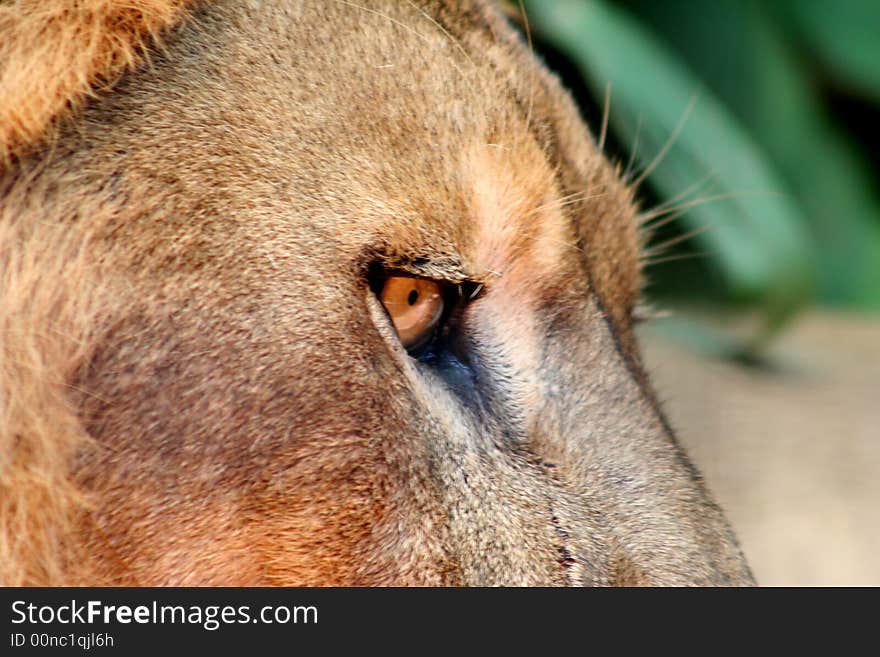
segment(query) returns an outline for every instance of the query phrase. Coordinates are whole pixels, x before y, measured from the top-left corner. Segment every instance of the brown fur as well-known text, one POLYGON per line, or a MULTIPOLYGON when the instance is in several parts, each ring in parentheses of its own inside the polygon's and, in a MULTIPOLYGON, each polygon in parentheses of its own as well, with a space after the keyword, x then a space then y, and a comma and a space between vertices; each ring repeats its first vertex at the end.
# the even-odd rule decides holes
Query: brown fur
POLYGON ((18 151, 46 138, 50 134, 57 119, 83 103, 86 97, 112 85, 125 70, 133 67, 144 59, 149 41, 181 19, 187 0, 13 0, 0 6, 0 96, 0 163, 5 162, 18 151))
MULTIPOLYGON (((65 81, 35 106, 2 107, 6 149, 28 145, 0 178, 0 456, 0 581, 15 584, 673 584, 749 583, 750 575, 729 528, 664 423, 641 369, 630 318, 640 285, 639 238, 631 194, 597 150, 567 95, 492 6, 482 2, 311 2, 226 0, 200 4, 141 65, 59 125, 53 118, 83 95, 82 80, 112 80, 143 46, 142 38, 178 22, 180 3, 139 2, 136 27, 88 41, 114 43, 101 58, 68 55, 66 67, 39 50, 32 55, 46 76, 62 65, 65 81), (457 318, 467 365, 450 369, 418 362, 404 352, 367 280, 378 264, 437 279, 478 283, 483 291, 457 318)), ((64 17, 53 31, 61 54, 81 48, 77 19, 64 17)), ((37 18, 7 19, 3 42, 26 44, 37 18)), ((119 15, 108 1, 103 16, 119 15)))
POLYGON ((0 581, 6 584, 38 583, 55 584, 69 582, 66 566, 77 561, 66 538, 83 499, 70 478, 72 454, 87 438, 70 397, 69 381, 89 351, 94 323, 93 310, 99 294, 92 278, 87 276, 83 239, 56 225, 18 221, 9 208, 19 211, 28 204, 20 194, 9 194, 0 210, 0 373, 0 516, 4 524, 0 539, 0 581))

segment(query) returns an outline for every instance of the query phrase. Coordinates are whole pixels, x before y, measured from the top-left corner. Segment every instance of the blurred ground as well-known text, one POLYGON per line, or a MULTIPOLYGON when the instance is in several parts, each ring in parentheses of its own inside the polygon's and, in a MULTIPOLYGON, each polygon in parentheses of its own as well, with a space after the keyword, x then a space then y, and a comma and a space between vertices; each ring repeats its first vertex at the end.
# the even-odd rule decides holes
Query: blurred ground
POLYGON ((733 524, 760 585, 880 585, 880 319, 815 313, 805 315, 769 350, 773 368, 749 368, 705 356, 657 336, 646 335, 643 343, 648 367, 671 422, 733 524))

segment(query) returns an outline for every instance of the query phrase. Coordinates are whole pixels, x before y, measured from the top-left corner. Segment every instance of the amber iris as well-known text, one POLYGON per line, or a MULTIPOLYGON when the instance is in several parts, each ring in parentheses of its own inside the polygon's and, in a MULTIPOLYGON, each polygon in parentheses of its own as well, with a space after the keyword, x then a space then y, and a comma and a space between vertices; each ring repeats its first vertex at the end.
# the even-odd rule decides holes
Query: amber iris
POLYGON ((441 286, 437 282, 420 278, 401 276, 390 276, 385 281, 379 296, 393 323, 401 343, 407 349, 416 348, 426 343, 433 335, 444 311, 444 300, 441 286))

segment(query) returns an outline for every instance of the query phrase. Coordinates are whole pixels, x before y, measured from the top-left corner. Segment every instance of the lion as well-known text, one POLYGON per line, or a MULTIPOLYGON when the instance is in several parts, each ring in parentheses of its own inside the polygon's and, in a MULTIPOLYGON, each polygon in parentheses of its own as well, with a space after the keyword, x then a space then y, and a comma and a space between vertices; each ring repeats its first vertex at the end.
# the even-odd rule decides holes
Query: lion
POLYGON ((560 81, 542 64, 502 9, 485 0, 19 0, 0 6, 0 450, 0 581, 7 585, 260 585, 347 586, 748 585, 754 582, 731 528, 666 421, 643 366, 632 324, 641 289, 641 234, 634 191, 607 160, 560 81))

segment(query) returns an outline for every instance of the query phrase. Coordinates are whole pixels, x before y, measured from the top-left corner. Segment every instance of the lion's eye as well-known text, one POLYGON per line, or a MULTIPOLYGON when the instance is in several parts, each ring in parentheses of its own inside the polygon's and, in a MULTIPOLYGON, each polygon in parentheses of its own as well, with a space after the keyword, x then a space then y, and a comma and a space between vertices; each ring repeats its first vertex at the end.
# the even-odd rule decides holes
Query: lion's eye
POLYGON ((444 311, 444 302, 443 291, 439 283, 426 279, 403 276, 389 276, 385 281, 378 296, 392 320, 402 345, 411 352, 426 344, 433 336, 444 311))

